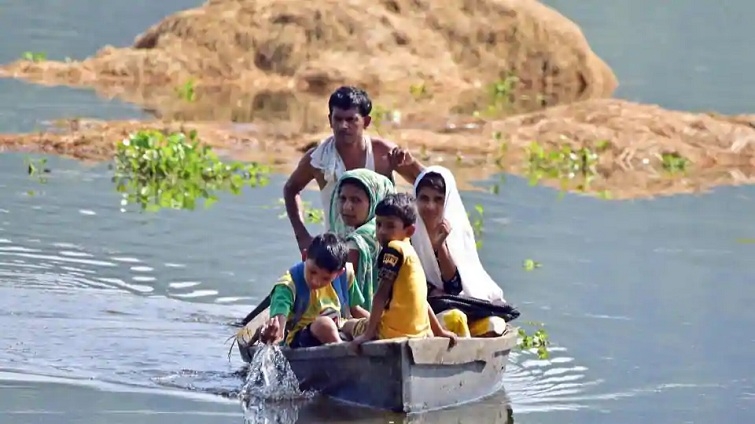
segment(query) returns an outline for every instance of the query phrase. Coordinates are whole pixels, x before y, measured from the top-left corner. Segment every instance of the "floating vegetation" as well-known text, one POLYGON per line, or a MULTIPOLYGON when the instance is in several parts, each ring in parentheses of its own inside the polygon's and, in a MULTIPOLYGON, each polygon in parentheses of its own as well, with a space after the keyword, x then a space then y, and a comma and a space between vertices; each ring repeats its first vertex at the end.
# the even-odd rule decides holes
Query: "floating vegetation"
POLYGON ((578 188, 586 188, 597 173, 596 167, 598 158, 597 152, 591 148, 583 147, 576 149, 568 145, 564 145, 554 148, 549 148, 533 141, 526 149, 527 161, 527 175, 532 186, 544 179, 554 179, 562 181, 563 188, 576 178, 580 178, 583 182, 578 188))
POLYGON ((46 60, 46 54, 43 52, 37 52, 27 51, 23 53, 22 58, 25 60, 35 62, 42 62, 46 60))
POLYGON ((478 118, 485 117, 493 117, 510 112, 513 105, 514 95, 514 90, 520 79, 512 74, 508 74, 487 85, 488 103, 484 110, 478 110, 473 113, 473 116, 478 118))
POLYGON ((475 238, 476 243, 476 247, 478 250, 481 249, 483 243, 482 238, 484 222, 484 207, 480 204, 476 204, 474 207, 474 214, 468 212, 468 214, 475 238))
MULTIPOLYGON (((47 158, 41 158, 39 159, 25 158, 24 163, 27 168, 27 174, 38 183, 43 184, 47 183, 48 181, 46 174, 50 173, 50 169, 47 166, 47 158)), ((34 190, 29 190, 25 193, 29 196, 34 196, 38 193, 34 190)))
POLYGON ((372 117, 371 126, 380 135, 384 135, 384 124, 397 125, 401 123, 401 112, 399 109, 389 108, 379 104, 374 104, 370 116, 372 117))
MULTIPOLYGON (((324 223, 324 212, 322 209, 314 207, 309 201, 301 200, 301 210, 305 223, 310 224, 317 224, 324 223)), ((279 198, 277 202, 276 208, 283 207, 285 208, 285 202, 283 198, 279 198)), ((279 217, 277 218, 282 219, 287 217, 287 213, 285 211, 277 216, 279 217)))
POLYGON ((424 81, 410 85, 409 92, 416 101, 430 98, 431 96, 424 81))
POLYGON ((179 98, 188 102, 192 102, 196 100, 195 80, 191 77, 189 80, 177 87, 176 91, 179 98))
POLYGON ((525 259, 523 262, 522 267, 527 271, 532 271, 542 266, 542 264, 532 259, 525 259))
POLYGON ((662 152, 661 155, 661 162, 663 169, 671 173, 681 173, 686 171, 688 167, 689 163, 688 159, 682 156, 677 152, 662 152))
POLYGON ((220 160, 210 147, 200 145, 195 131, 168 133, 156 130, 146 130, 137 132, 117 143, 115 156, 113 181, 116 185, 117 191, 123 194, 122 207, 135 203, 143 211, 154 211, 165 208, 194 210, 198 201, 203 199, 205 207, 209 207, 216 201, 218 192, 228 192, 238 195, 244 187, 255 187, 267 185, 269 168, 256 163, 226 162, 220 160))
POLYGON ((24 161, 25 166, 27 167, 27 171, 28 175, 36 180, 41 183, 45 183, 48 181, 46 175, 50 173, 50 170, 47 166, 47 159, 45 158, 36 159, 26 158, 24 161))
POLYGON ((521 350, 535 350, 540 359, 548 359, 549 357, 548 345, 550 344, 549 336, 544 327, 543 323, 527 322, 527 324, 534 326, 539 327, 534 333, 530 334, 524 329, 520 327, 518 331, 519 335, 518 345, 521 350))

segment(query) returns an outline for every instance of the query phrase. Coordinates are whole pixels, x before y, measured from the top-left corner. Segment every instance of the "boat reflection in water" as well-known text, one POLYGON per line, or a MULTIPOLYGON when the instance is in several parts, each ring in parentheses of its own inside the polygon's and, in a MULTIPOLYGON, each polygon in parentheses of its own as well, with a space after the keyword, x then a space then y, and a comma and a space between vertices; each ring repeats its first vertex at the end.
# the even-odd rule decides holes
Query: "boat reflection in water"
POLYGON ((502 391, 484 400, 456 407, 416 414, 398 414, 345 404, 320 396, 310 400, 273 402, 265 402, 248 406, 245 416, 245 424, 295 424, 328 423, 353 423, 364 424, 393 423, 398 424, 421 423, 448 424, 514 424, 513 411, 506 394, 502 391))

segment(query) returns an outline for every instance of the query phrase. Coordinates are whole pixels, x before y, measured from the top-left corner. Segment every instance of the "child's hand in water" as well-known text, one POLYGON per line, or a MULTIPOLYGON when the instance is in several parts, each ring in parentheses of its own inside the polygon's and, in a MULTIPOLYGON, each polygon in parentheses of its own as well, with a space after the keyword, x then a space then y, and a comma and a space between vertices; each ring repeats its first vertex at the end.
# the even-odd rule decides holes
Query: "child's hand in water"
POLYGON ((276 344, 280 343, 283 339, 283 330, 280 326, 279 320, 275 317, 271 317, 264 325, 261 332, 260 337, 260 341, 266 344, 276 344))

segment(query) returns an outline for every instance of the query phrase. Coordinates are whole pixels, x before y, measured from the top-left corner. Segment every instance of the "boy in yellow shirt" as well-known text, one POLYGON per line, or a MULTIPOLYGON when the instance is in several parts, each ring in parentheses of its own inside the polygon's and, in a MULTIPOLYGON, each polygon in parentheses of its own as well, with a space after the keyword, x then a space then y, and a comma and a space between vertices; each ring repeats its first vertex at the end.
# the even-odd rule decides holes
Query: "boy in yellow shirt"
POLYGON ((364 301, 359 286, 355 281, 354 270, 347 262, 348 246, 343 240, 333 233, 326 233, 314 237, 306 252, 306 259, 290 268, 275 285, 271 293, 270 318, 261 330, 260 340, 265 343, 279 343, 285 339, 285 344, 292 348, 303 348, 341 342, 339 327, 349 317, 365 317, 369 314, 359 306, 364 301))
POLYGON ((419 259, 409 240, 415 229, 417 214, 415 199, 409 193, 397 193, 386 196, 376 207, 376 235, 382 249, 377 260, 379 285, 373 300, 373 305, 369 318, 350 320, 344 325, 343 332, 353 337, 349 347, 356 352, 362 344, 370 340, 406 337, 415 338, 437 336, 450 338, 451 345, 455 344, 456 334, 442 328, 437 318, 427 302, 427 285, 425 275, 419 259))

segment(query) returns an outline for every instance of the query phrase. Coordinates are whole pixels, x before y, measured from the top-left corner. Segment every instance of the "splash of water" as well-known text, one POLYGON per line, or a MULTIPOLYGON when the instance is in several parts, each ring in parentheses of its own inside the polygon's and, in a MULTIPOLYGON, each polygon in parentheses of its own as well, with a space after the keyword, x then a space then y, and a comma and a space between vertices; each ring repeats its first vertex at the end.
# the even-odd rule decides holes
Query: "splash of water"
POLYGON ((246 379, 239 396, 242 404, 246 424, 294 424, 298 418, 298 411, 302 401, 306 401, 312 397, 314 393, 302 392, 299 388, 298 380, 280 348, 276 346, 260 345, 253 356, 246 379))
POLYGON ((241 391, 242 398, 256 398, 268 400, 275 400, 294 399, 302 396, 297 379, 279 346, 260 345, 254 353, 244 385, 241 391))

